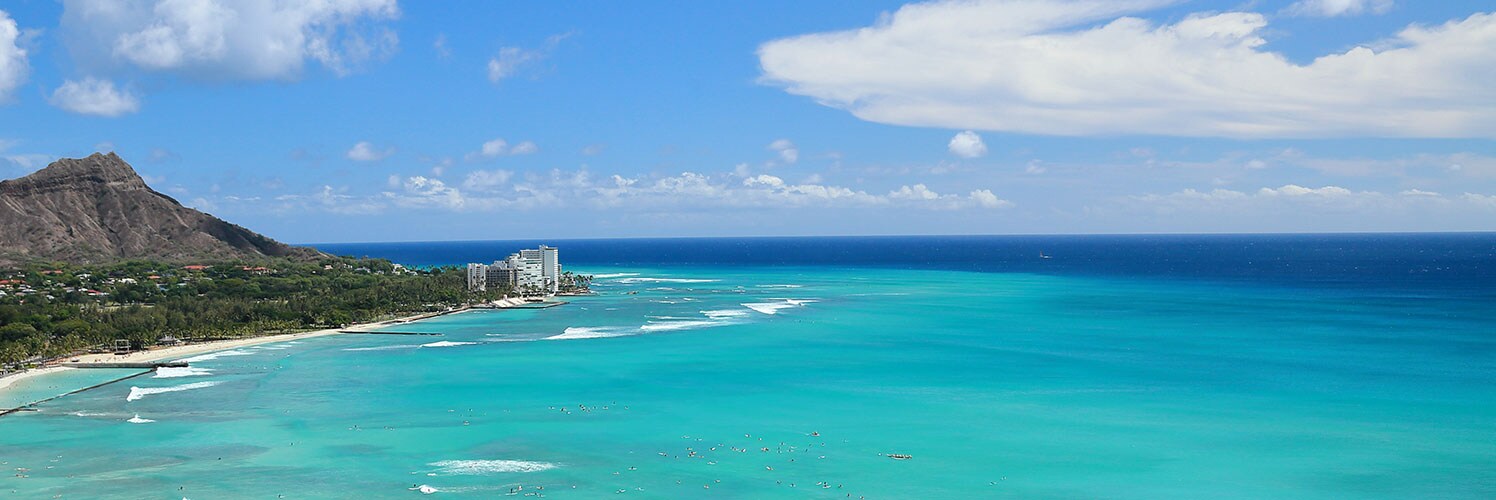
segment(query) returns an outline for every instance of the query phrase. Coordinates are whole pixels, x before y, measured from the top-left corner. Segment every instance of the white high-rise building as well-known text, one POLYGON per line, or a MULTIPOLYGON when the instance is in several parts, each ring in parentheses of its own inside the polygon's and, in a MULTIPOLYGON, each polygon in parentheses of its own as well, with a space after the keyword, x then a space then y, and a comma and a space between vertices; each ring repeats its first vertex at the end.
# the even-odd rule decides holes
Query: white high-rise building
POLYGON ((470 291, 484 291, 488 285, 498 286, 504 284, 523 291, 532 290, 553 294, 558 292, 561 269, 557 248, 542 245, 537 249, 523 249, 501 261, 496 261, 491 265, 472 263, 468 264, 468 287, 470 291))

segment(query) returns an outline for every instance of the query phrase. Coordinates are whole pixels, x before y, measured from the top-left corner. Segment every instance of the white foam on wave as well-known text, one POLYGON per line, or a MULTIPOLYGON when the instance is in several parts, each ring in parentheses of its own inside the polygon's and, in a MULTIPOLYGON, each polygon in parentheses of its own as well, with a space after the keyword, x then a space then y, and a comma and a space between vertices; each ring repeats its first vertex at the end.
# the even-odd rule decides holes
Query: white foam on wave
POLYGON ((80 417, 98 417, 107 416, 107 413, 103 413, 89 412, 79 411, 77 412, 73 412, 72 415, 80 417))
POLYGON ((213 371, 209 369, 196 367, 162 367, 156 369, 153 378, 175 378, 201 376, 211 375, 213 371))
POLYGON ((763 285, 757 285, 757 287, 762 288, 802 288, 802 285, 794 284, 765 284, 763 285))
POLYGON ((640 283, 702 283, 717 282, 721 280, 715 279, 670 278, 637 277, 618 279, 619 283, 631 284, 640 283))
POLYGON ((129 394, 126 399, 128 401, 135 401, 149 395, 164 393, 177 392, 196 389, 211 387, 220 383, 219 381, 206 381, 186 384, 178 386, 144 388, 132 386, 129 394))
POLYGON ((744 303, 741 305, 760 313, 771 315, 778 314, 779 310, 802 306, 808 303, 817 302, 813 299, 777 299, 779 302, 766 302, 744 303))
POLYGON ((488 334, 491 338, 482 339, 482 342, 526 342, 540 340, 539 338, 523 338, 507 336, 500 336, 503 334, 488 334))
POLYGON ((430 343, 423 344, 419 347, 426 348, 453 347, 468 345, 475 345, 479 343, 477 342, 449 341, 439 341, 430 343))
POLYGON ((726 325, 727 323, 722 321, 704 320, 686 320, 680 321, 651 322, 639 327, 639 330, 646 332, 661 331, 670 331, 712 327, 726 325))
POLYGON ((616 337, 635 335, 639 333, 639 329, 631 327, 619 327, 614 326, 610 327, 567 327, 562 334, 546 338, 546 340, 567 340, 616 337))
POLYGON ((155 420, 143 418, 136 414, 131 418, 126 420, 127 422, 132 423, 138 424, 145 423, 150 423, 155 422, 155 420))
POLYGON ((779 310, 787 308, 795 307, 789 304, 781 302, 775 303, 766 303, 743 303, 741 305, 759 313, 771 315, 777 314, 779 310))
POLYGON ((627 277, 638 276, 640 273, 609 273, 607 274, 596 274, 591 276, 595 279, 601 279, 622 278, 627 277))
POLYGON ((484 475, 500 473, 525 473, 538 472, 558 468, 557 464, 545 462, 517 460, 446 460, 427 464, 438 468, 435 473, 441 475, 484 475))
POLYGON ((421 347, 421 345, 415 344, 410 344, 406 345, 394 345, 356 348, 350 348, 342 349, 345 351, 375 351, 394 350, 413 349, 421 347))
POLYGON ((726 309, 722 310, 704 310, 699 312, 711 319, 722 319, 739 318, 748 316, 750 312, 746 310, 738 309, 726 309))
POLYGON ((235 349, 210 353, 178 360, 179 361, 188 363, 201 362, 213 360, 223 357, 240 356, 250 355, 254 353, 248 351, 235 349))

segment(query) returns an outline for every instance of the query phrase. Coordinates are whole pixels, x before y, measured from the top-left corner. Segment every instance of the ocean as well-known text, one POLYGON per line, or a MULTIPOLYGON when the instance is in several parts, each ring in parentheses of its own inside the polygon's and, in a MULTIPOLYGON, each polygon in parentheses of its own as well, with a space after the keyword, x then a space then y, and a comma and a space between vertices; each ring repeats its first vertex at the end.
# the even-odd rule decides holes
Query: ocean
MULTIPOLYGON (((50 401, 34 411, 0 418, 0 490, 16 498, 357 498, 538 496, 580 498, 1496 498, 1496 234, 1444 234, 759 238, 318 244, 333 253, 385 257, 412 267, 487 262, 544 242, 558 247, 565 269, 597 276, 594 295, 546 310, 467 311, 398 328, 440 336, 346 335, 270 344, 195 357, 189 370, 169 370, 50 401)), ((37 395, 68 381, 39 376, 18 389, 37 395)))

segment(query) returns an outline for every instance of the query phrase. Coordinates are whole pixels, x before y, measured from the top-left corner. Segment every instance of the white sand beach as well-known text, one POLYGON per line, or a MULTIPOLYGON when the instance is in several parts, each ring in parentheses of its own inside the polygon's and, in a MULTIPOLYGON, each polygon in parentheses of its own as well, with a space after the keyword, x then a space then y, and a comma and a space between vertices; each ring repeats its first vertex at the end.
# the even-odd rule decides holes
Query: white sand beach
POLYGON ((367 331, 378 327, 424 319, 460 310, 438 313, 425 313, 394 319, 354 325, 347 327, 296 333, 279 334, 187 344, 175 346, 158 347, 123 355, 109 353, 80 355, 59 359, 42 367, 0 377, 0 392, 20 381, 39 376, 71 369, 70 365, 113 362, 146 362, 163 361, 220 351, 263 344, 328 336, 348 332, 367 331))

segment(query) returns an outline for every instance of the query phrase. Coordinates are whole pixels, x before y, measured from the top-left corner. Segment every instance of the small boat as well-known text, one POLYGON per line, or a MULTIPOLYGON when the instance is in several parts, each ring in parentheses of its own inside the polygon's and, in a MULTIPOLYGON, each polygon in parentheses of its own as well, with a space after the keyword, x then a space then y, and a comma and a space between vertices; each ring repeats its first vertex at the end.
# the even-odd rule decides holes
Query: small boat
POLYGON ((1042 251, 1038 254, 1041 259, 1052 259, 1052 256, 1044 254, 1042 251))
POLYGON ((888 457, 897 460, 904 460, 911 459, 913 455, 903 454, 889 454, 888 457))

